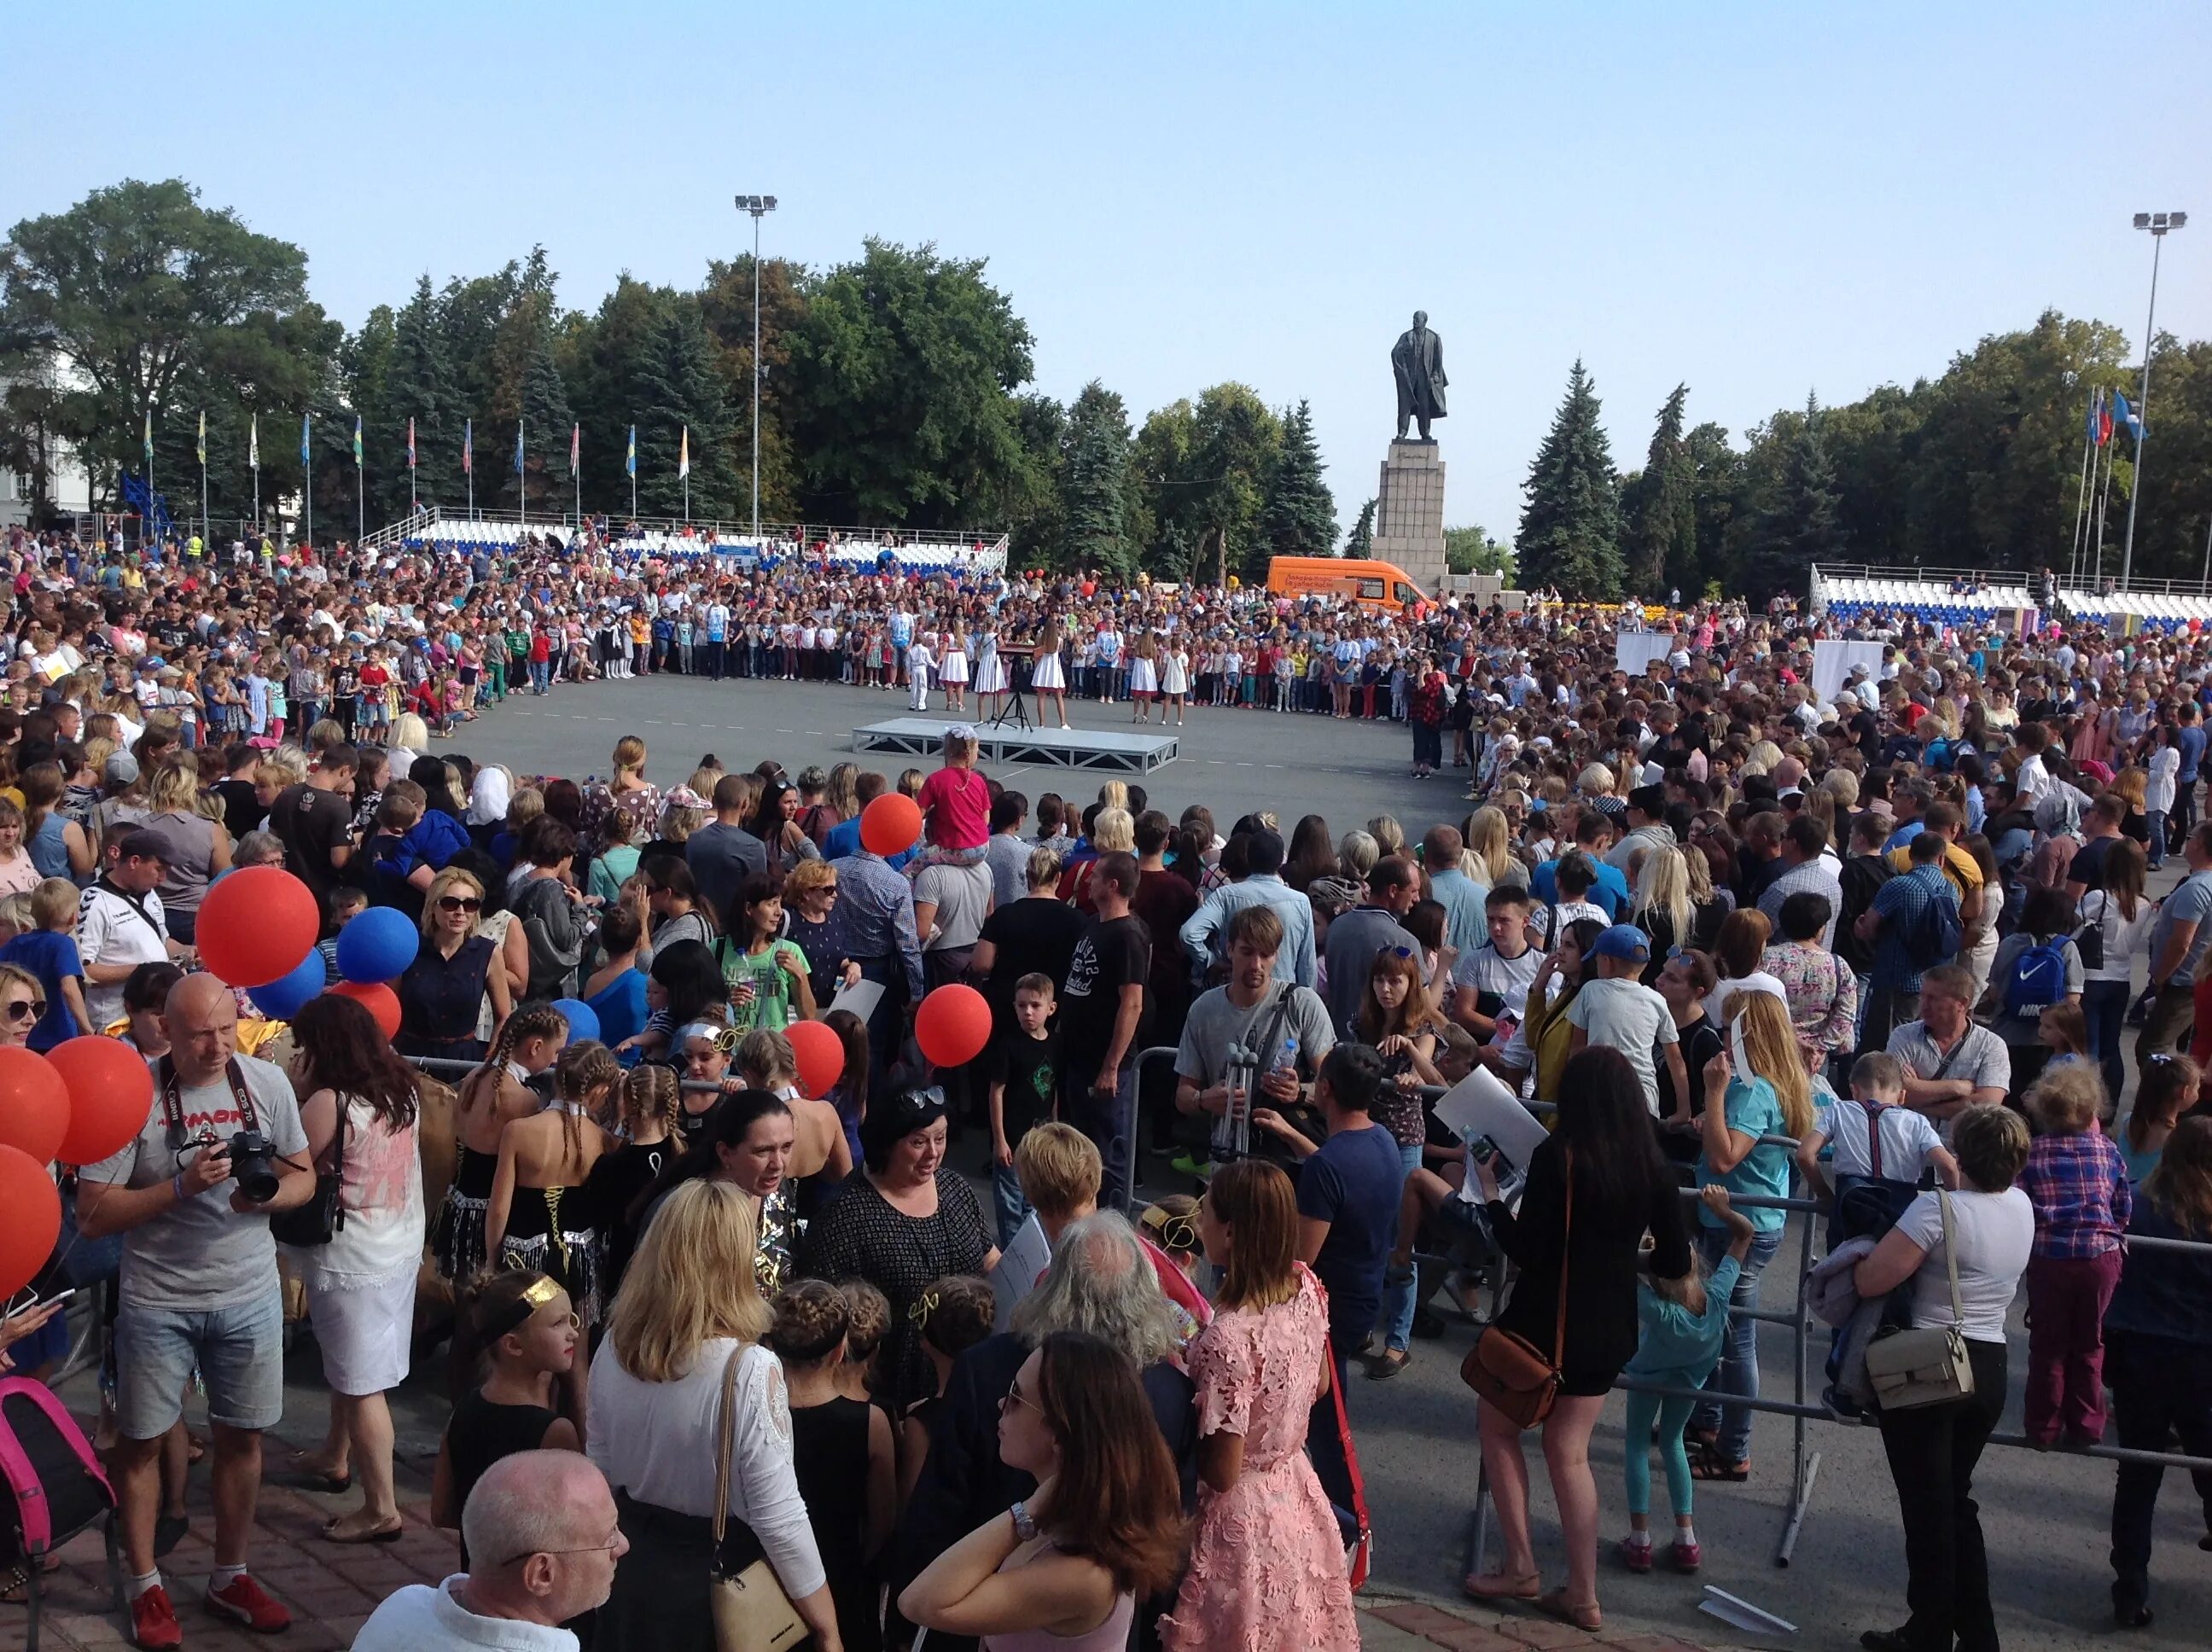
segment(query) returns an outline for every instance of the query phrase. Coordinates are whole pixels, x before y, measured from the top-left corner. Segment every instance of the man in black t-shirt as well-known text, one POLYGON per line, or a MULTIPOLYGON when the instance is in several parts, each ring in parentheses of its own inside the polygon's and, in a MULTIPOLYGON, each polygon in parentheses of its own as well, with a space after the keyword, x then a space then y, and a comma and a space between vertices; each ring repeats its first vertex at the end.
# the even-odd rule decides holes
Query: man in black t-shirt
POLYGON ((1131 1187, 1132 1117, 1136 1076, 1134 1056, 1141 1045, 1151 952, 1150 933, 1129 909, 1140 875, 1133 856, 1115 851, 1097 859, 1089 883, 1097 917, 1078 942, 1064 980, 1061 1018, 1066 1056, 1062 1076, 1063 1119, 1082 1129, 1099 1148, 1105 1169, 1099 1204, 1103 1209, 1123 1209, 1131 1187))
POLYGON ((267 826, 285 846, 287 868, 307 883, 319 904, 339 880, 353 853, 350 796, 358 759, 354 747, 340 744, 328 749, 316 762, 305 782, 284 788, 270 808, 267 826))
POLYGON ((1056 984, 1064 981, 1086 922, 1082 914, 1057 897, 1057 888, 1063 868, 1056 853, 1048 847, 1031 850, 1025 870, 1026 897, 996 906, 984 920, 971 962, 971 972, 984 978, 983 989, 993 1011, 994 1036, 1004 1037, 1013 1030, 1016 983, 1028 974, 1043 974, 1056 984))

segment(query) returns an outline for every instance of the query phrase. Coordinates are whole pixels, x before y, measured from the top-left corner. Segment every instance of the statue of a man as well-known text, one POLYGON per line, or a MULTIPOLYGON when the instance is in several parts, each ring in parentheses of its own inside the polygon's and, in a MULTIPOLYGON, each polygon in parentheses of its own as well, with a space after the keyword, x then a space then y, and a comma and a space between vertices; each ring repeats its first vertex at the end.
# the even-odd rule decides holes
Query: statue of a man
POLYGON ((1427 327, 1426 312, 1415 312, 1412 327, 1401 336, 1390 353, 1397 388, 1397 438, 1405 440, 1409 420, 1418 423, 1419 440, 1430 441, 1431 420, 1446 416, 1445 388, 1448 382, 1443 365, 1440 337, 1427 327))

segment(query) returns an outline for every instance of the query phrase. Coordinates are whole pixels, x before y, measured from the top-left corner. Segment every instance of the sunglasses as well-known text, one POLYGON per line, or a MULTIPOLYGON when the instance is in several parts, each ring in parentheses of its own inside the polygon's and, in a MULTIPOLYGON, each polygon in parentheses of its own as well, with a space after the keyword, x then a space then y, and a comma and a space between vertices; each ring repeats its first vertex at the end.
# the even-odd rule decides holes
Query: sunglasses
POLYGON ((36 1017, 44 1013, 47 1006, 44 999, 9 1000, 4 1006, 6 1017, 9 1021, 18 1021, 36 1017))
POLYGON ((1401 959, 1411 959, 1415 956, 1413 947, 1393 944, 1382 946, 1376 952, 1376 958, 1392 957, 1401 959))
POLYGON ((448 896, 439 898, 438 908, 442 912, 475 912, 481 909, 483 903, 480 898, 448 896))
POLYGON ((1011 1406, 1018 1405, 1025 1406, 1037 1412, 1041 1417, 1044 1415, 1041 1406, 1035 1401, 1022 1394, 1017 1382, 1000 1399, 999 1408, 1002 1413, 1011 1406))

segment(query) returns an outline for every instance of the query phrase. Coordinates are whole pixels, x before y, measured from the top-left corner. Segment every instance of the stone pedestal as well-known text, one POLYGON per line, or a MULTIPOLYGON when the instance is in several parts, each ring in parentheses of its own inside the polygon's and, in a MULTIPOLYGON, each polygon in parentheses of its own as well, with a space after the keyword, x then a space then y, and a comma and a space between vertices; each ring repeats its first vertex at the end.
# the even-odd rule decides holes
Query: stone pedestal
POLYGON ((1372 558, 1395 563, 1412 577, 1427 594, 1435 594, 1447 570, 1443 533, 1445 467, 1434 440, 1394 440, 1382 465, 1371 552, 1372 558))

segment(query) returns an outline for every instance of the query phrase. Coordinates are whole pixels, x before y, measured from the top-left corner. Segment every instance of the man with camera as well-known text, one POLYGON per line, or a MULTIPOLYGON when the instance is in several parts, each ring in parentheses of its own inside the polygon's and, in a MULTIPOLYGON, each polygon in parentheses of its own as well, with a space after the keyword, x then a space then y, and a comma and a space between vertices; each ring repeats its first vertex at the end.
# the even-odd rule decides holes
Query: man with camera
POLYGON ((316 1187, 295 1096, 282 1068, 236 1053, 236 1003, 229 987, 202 973, 178 982, 165 1005, 172 1052, 155 1063, 155 1106, 137 1139, 80 1175, 80 1225, 85 1236, 125 1236, 116 1327, 118 1442, 108 1461, 118 1498, 133 1643, 149 1652, 180 1646, 183 1634, 154 1560, 161 1440, 179 1418, 181 1397, 196 1367, 204 1381, 213 1433, 214 1568, 204 1600, 208 1611, 265 1634, 288 1627, 290 1615, 246 1572, 261 1473, 261 1434, 282 1418, 282 1295, 269 1215, 306 1203, 316 1187))

